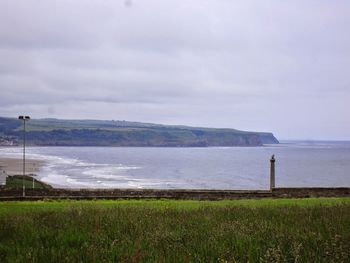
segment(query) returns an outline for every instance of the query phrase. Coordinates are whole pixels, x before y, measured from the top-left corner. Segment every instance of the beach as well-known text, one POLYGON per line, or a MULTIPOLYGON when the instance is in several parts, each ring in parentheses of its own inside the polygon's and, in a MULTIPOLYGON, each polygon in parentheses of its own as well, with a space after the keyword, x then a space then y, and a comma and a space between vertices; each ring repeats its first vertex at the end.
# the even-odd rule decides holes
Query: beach
MULTIPOLYGON (((5 170, 6 175, 22 175, 23 173, 23 159, 17 158, 6 158, 0 157, 0 169, 1 175, 5 170)), ((35 174, 39 171, 42 166, 44 162, 44 161, 33 159, 26 159, 25 164, 25 169, 26 175, 30 175, 35 174)))

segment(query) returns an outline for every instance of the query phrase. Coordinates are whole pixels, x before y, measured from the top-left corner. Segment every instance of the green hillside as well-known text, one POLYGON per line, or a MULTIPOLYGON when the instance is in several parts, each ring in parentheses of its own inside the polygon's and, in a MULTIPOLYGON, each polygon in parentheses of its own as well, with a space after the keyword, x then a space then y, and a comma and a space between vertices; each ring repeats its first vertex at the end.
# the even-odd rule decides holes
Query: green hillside
MULTIPOLYGON (((278 143, 278 140, 270 133, 240 131, 233 129, 225 129, 203 128, 184 126, 176 126, 134 122, 108 120, 71 120, 49 119, 32 119, 27 122, 26 128, 27 132, 27 141, 28 145, 48 146, 132 146, 173 147, 196 147, 219 146, 259 146, 263 144, 267 144, 278 143)), ((0 145, 16 145, 20 143, 23 129, 22 122, 14 118, 8 118, 0 117, 0 145)))

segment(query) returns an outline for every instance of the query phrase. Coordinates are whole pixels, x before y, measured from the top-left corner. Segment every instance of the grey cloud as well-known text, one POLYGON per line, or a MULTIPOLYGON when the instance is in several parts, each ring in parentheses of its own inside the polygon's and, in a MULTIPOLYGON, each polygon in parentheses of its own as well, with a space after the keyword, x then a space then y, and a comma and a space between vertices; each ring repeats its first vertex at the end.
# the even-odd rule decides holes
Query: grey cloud
POLYGON ((273 131, 280 138, 350 139, 346 132, 350 127, 346 116, 350 114, 348 104, 350 100, 350 37, 348 33, 350 5, 349 1, 256 1, 203 0, 193 1, 158 0, 132 1, 131 5, 123 1, 47 1, 41 0, 33 1, 5 0, 0 2, 0 115, 13 116, 25 112, 37 117, 120 119, 177 124, 273 131))

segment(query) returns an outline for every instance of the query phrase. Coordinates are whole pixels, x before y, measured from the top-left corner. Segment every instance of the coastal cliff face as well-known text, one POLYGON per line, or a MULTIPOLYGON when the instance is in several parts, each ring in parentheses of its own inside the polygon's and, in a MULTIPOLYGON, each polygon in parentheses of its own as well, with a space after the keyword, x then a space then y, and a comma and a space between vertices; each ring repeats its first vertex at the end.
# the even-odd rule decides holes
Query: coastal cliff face
MULTIPOLYGON (((264 144, 269 144, 278 143, 278 140, 270 133, 249 132, 232 129, 223 129, 201 128, 182 126, 173 126, 143 123, 120 121, 77 120, 38 119, 32 119, 27 124, 27 141, 28 145, 46 146, 124 146, 147 147, 198 147, 221 146, 260 146, 264 144)), ((16 119, 0 117, 0 143, 5 141, 7 145, 16 145, 21 141, 22 131, 22 122, 16 119)))
POLYGON ((279 142, 274 136, 272 133, 260 133, 259 135, 261 140, 263 144, 278 144, 279 142))

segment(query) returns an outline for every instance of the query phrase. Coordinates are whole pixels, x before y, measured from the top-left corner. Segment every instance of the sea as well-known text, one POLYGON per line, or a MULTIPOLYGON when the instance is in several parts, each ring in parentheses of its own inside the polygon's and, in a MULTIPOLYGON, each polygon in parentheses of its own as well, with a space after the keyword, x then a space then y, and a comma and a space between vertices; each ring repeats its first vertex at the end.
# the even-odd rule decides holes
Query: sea
MULTIPOLYGON (((276 160, 276 187, 350 187, 350 142, 306 141, 283 141, 279 144, 256 147, 219 147, 197 148, 163 148, 139 147, 26 147, 26 158, 44 160, 45 162, 37 174, 37 178, 57 188, 145 188, 168 189, 235 189, 239 190, 248 189, 269 189, 270 158, 274 153, 276 160)), ((22 147, 1 147, 0 152, 0 157, 22 158, 22 147)))

